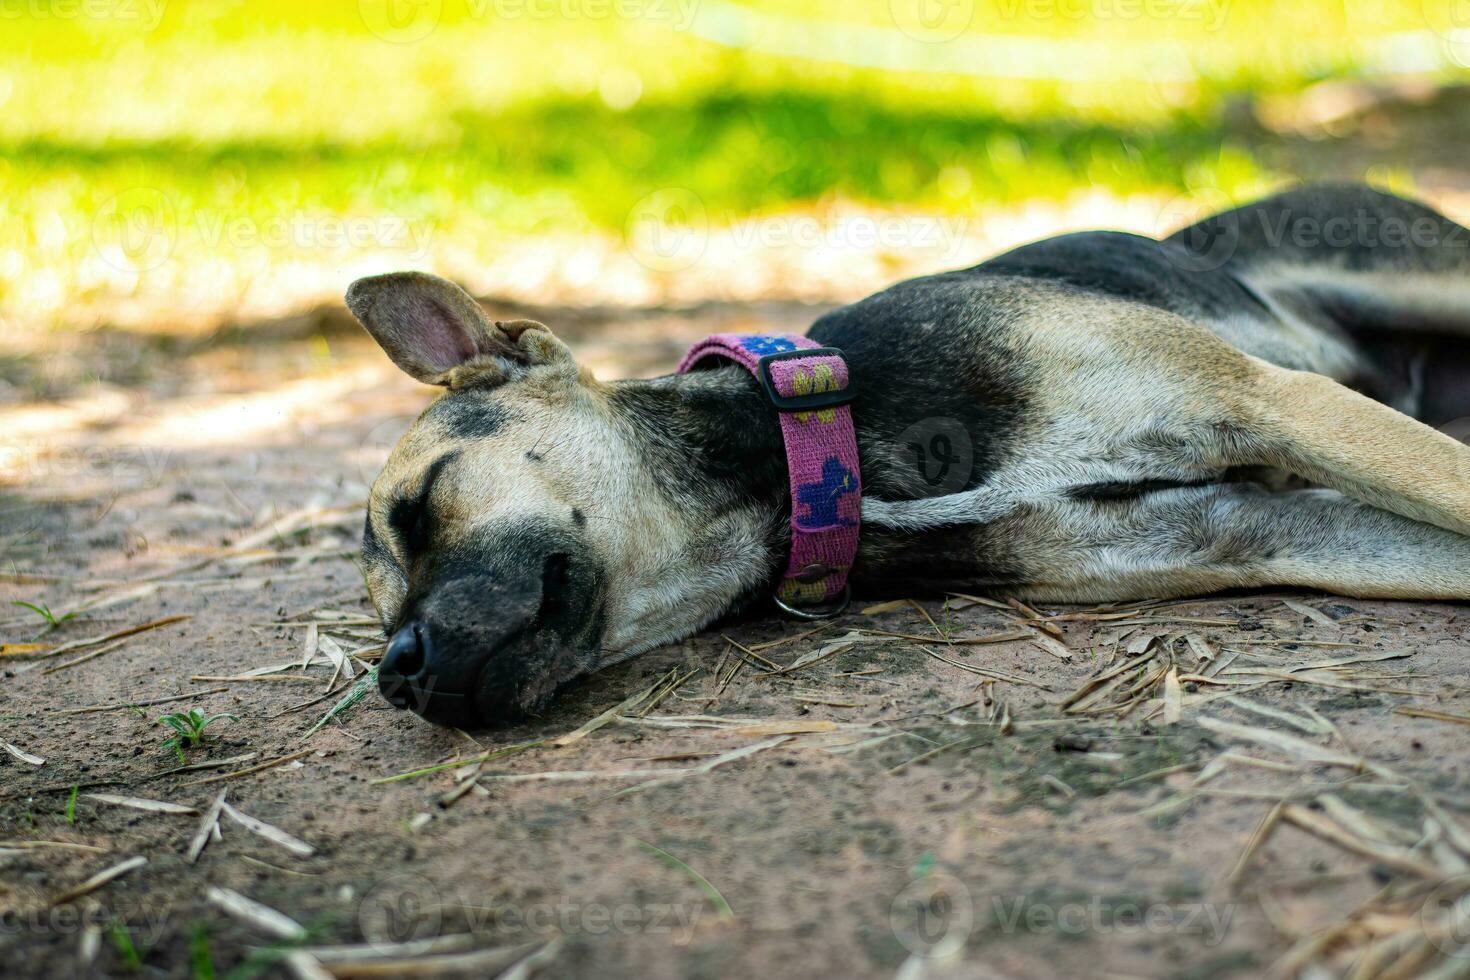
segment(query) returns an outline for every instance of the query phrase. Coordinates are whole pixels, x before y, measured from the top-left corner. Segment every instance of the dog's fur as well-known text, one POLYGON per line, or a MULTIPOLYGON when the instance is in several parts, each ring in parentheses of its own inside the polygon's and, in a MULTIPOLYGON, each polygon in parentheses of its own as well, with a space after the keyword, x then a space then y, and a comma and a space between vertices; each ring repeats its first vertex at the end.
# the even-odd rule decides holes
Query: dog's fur
MULTIPOLYGON (((1044 601, 1093 601, 1175 596, 1242 587, 1305 586, 1361 597, 1470 599, 1470 448, 1434 428, 1470 414, 1470 232, 1426 207, 1360 186, 1300 189, 1208 219, 1163 241, 1104 231, 1069 235, 1028 245, 969 269, 907 281, 817 320, 809 336, 848 355, 865 494, 855 588, 885 594, 987 589, 1044 601)), ((492 324, 469 297, 446 281, 410 272, 358 281, 347 303, 395 361, 416 378, 449 388, 398 445, 373 489, 362 555, 370 593, 394 642, 383 674, 385 692, 438 721, 493 721, 538 708, 566 680, 682 637, 768 594, 785 560, 790 502, 778 418, 747 371, 731 365, 645 381, 599 382, 539 323, 492 324)))

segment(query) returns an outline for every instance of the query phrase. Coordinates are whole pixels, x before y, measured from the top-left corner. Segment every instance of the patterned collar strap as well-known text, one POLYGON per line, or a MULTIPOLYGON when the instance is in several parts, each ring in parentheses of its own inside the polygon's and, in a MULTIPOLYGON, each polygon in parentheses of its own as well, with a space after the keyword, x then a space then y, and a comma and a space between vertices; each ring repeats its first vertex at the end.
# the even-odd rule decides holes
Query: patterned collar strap
POLYGON ((678 369, 683 374, 707 358, 727 358, 751 371, 760 382, 770 403, 779 413, 789 471, 791 496, 791 549, 788 565, 776 594, 777 605, 798 618, 825 618, 843 611, 849 598, 848 575, 858 549, 861 487, 855 432, 850 407, 849 371, 843 353, 800 336, 716 334, 698 343, 686 354, 678 369))

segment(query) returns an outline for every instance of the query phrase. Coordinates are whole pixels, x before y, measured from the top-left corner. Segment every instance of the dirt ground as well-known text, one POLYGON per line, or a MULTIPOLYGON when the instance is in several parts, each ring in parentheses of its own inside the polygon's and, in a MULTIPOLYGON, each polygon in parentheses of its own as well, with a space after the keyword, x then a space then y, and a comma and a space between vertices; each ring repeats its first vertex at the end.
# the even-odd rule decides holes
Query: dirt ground
MULTIPOLYGON (((310 730, 351 685, 326 651, 357 651, 371 661, 376 637, 354 562, 364 485, 426 393, 397 374, 332 311, 263 333, 144 353, 131 380, 9 411, 17 489, 5 497, 4 595, 77 615, 52 630, 30 609, 5 606, 0 739, 31 758, 0 752, 0 955, 16 975, 313 975, 492 974, 513 966, 547 975, 742 976, 802 971, 849 976, 1257 976, 1288 954, 1338 970, 1385 936, 1408 950, 1460 953, 1462 935, 1423 931, 1434 902, 1470 866, 1455 848, 1469 795, 1463 761, 1468 681, 1459 607, 1250 595, 1120 611, 1034 610, 960 600, 855 610, 813 636, 778 618, 734 622, 595 676, 531 725, 467 734, 432 727, 371 694, 313 734, 310 730), (189 708, 238 716, 213 723, 181 773, 157 717, 189 708), (237 810, 288 834, 287 846, 229 819, 193 864, 185 853, 220 790, 237 810), (547 744, 391 783, 376 780, 573 732, 600 715, 605 723, 569 745, 547 744), (290 917, 305 935, 221 908, 221 888, 290 917), (145 863, 75 900, 66 891, 135 857, 145 863), (189 812, 158 813, 97 799, 92 793, 177 804, 189 812), (1255 828, 1272 811, 1283 819, 1238 871, 1255 828), (178 616, 187 618, 107 642, 55 648, 178 616), (1092 677, 1124 679, 1078 702, 1092 677)), ((666 368, 689 339, 718 327, 798 328, 814 311, 774 305, 620 319, 542 310, 599 369, 648 373, 666 368)), ((53 381, 86 375, 88 354, 49 363, 53 381)))
MULTIPOLYGON (((1122 977, 1470 975, 1470 789, 1464 760, 1470 689, 1461 607, 1287 594, 1232 596, 1119 609, 1015 608, 999 596, 913 604, 873 595, 815 635, 775 617, 730 623, 593 677, 531 724, 470 734, 432 727, 368 694, 317 728, 360 678, 379 644, 354 561, 367 485, 396 437, 426 401, 334 308, 196 339, 107 331, 0 357, 0 958, 13 976, 508 975, 585 976, 1122 977), (158 717, 189 709, 225 715, 180 762, 158 717), (12 600, 45 606, 57 628, 12 600)), ((803 330, 820 308, 790 303, 721 303, 676 312, 495 307, 552 323, 590 366, 609 376, 667 371, 688 342, 718 329, 803 330)), ((1323 132, 1282 139, 1280 153, 1306 171, 1356 176, 1412 150, 1448 201, 1470 193, 1463 157, 1414 148, 1413 134, 1442 126, 1436 101, 1364 123, 1351 145, 1318 148, 1323 132)), ((1338 125, 1299 119, 1300 103, 1276 123, 1283 128, 1338 125)))

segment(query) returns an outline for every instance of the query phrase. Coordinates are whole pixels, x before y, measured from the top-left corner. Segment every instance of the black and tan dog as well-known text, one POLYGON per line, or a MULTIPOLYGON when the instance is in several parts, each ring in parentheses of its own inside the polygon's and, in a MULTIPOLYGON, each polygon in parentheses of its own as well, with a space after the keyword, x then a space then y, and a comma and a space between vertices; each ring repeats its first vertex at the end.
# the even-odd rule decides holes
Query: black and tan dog
MULTIPOLYGON (((1039 600, 1088 601, 1177 596, 1239 587, 1306 586, 1359 597, 1470 599, 1470 448, 1434 428, 1470 415, 1470 232, 1423 206, 1358 186, 1301 189, 1210 218, 1163 241, 1100 231, 1043 240, 969 269, 907 281, 819 319, 809 336, 847 354, 865 495, 854 585, 884 594, 988 589, 1039 600)), ((541 323, 494 323, 454 284, 406 272, 358 281, 346 295, 350 308, 400 367, 419 380, 448 388, 403 438, 373 488, 362 553, 369 590, 391 640, 379 677, 385 694, 436 722, 495 722, 539 708, 568 680, 685 636, 767 594, 785 563, 790 505, 779 420, 750 373, 730 365, 649 380, 598 382, 541 323)))

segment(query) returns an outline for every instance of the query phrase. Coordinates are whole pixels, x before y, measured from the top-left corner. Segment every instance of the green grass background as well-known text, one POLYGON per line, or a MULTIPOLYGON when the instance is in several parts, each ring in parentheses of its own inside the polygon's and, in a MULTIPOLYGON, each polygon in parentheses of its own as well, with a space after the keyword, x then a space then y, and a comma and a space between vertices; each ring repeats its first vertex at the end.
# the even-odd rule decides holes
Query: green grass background
POLYGON ((1000 202, 1063 198, 1079 190, 1175 193, 1202 186, 1240 194, 1278 177, 1223 125, 1229 106, 1250 94, 1294 91, 1324 78, 1354 74, 1361 49, 1375 39, 1434 26, 1434 3, 1337 0, 1178 0, 874 0, 738 0, 320 0, 29 0, 6 8, 0 27, 0 319, 0 330, 39 317, 69 323, 68 306, 126 295, 146 279, 217 267, 235 273, 303 262, 300 245, 271 249, 210 235, 209 219, 260 225, 283 216, 386 216, 434 229, 436 246, 473 253, 481 242, 547 234, 618 234, 636 201, 663 187, 691 189, 716 221, 834 202, 963 214, 1000 202), (956 43, 988 35, 1092 41, 1119 77, 1076 82, 987 78, 984 64, 962 73, 860 67, 842 50, 804 58, 713 41, 679 28, 686 17, 777 16, 810 47, 854 24, 919 66, 930 49, 902 32, 918 3, 963 5, 969 25, 956 43), (99 250, 121 238, 119 208, 141 195, 165 202, 174 228, 165 257, 135 255, 137 270, 98 260, 99 250), (1138 78, 1140 56, 1158 45, 1185 52, 1200 65, 1198 80, 1160 83, 1138 78), (418 40, 380 37, 389 11, 408 23, 427 9, 436 26, 418 40))

